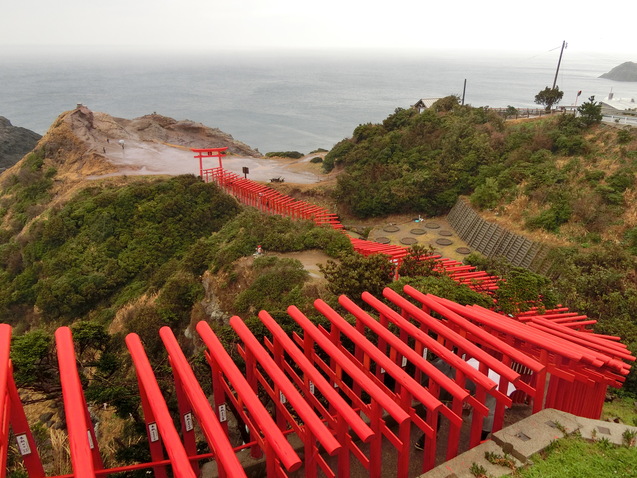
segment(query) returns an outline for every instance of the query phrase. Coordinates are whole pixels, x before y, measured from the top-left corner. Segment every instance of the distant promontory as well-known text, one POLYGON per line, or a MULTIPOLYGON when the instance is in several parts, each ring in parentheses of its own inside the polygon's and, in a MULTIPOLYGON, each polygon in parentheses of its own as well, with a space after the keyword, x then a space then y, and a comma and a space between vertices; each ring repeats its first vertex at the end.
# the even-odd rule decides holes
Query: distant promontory
POLYGON ((624 62, 608 72, 601 75, 600 78, 604 78, 613 80, 618 81, 637 82, 637 63, 633 62, 624 62))
POLYGON ((0 170, 7 168, 13 165, 34 148, 41 136, 34 132, 25 128, 13 126, 7 118, 0 116, 0 170))

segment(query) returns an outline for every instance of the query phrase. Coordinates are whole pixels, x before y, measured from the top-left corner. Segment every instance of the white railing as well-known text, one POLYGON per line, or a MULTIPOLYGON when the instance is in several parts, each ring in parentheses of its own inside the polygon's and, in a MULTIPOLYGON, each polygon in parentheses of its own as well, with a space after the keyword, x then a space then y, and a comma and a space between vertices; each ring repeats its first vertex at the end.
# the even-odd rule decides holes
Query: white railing
POLYGON ((620 124, 624 124, 637 125, 637 117, 633 116, 613 115, 603 115, 603 122, 608 122, 620 124))

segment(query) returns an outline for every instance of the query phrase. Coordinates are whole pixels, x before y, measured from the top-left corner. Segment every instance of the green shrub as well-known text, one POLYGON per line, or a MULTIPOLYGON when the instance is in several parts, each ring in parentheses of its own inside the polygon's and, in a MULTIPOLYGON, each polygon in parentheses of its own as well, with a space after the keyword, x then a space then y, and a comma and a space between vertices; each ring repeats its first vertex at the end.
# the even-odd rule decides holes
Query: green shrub
POLYGON ((317 156, 310 159, 310 163, 315 164, 321 163, 323 162, 323 158, 317 156))
POLYGON ((503 196, 499 190, 497 180, 493 178, 487 178, 485 183, 477 187, 471 196, 470 199, 472 205, 480 209, 487 209, 495 207, 503 196))
POLYGON ((612 187, 607 185, 600 184, 596 186, 595 190, 600 196, 604 201, 606 203, 612 205, 618 205, 623 204, 624 201, 623 194, 612 187))
POLYGON ((585 140, 582 136, 578 135, 573 135, 569 136, 565 135, 561 135, 556 139, 555 144, 558 151, 569 156, 581 154, 585 154, 587 151, 587 144, 585 140))
POLYGON ((357 143, 375 137, 380 136, 386 132, 385 128, 380 125, 369 123, 365 123, 367 124, 362 124, 355 128, 353 132, 352 139, 357 143))
POLYGON ((12 339, 11 350, 11 358, 14 369, 13 375, 17 386, 31 388, 37 386, 51 386, 55 384, 55 371, 52 366, 54 362, 53 355, 53 337, 41 329, 37 329, 20 336, 16 336, 12 339))
POLYGON ((606 183, 616 191, 620 193, 633 186, 635 182, 635 174, 632 170, 623 168, 617 171, 607 178, 606 183))
POLYGON ((415 109, 409 108, 410 109, 399 108, 401 107, 395 109, 394 113, 390 115, 384 120, 382 124, 386 131, 390 132, 404 127, 408 125, 412 117, 418 114, 415 109))
POLYGON ((584 173, 585 180, 591 183, 597 183, 602 180, 605 176, 605 172, 600 170, 586 170, 584 173))
POLYGON ((451 111, 459 106, 460 102, 460 98, 456 95, 450 95, 436 101, 432 106, 432 110, 436 112, 447 112, 451 111))
POLYGON ((513 268, 499 284, 499 286, 495 293, 497 309, 505 313, 515 314, 537 306, 548 309, 553 308, 557 303, 557 295, 549 278, 532 272, 523 268, 513 268))
POLYGON ((631 142, 633 138, 633 136, 631 130, 627 128, 628 129, 619 129, 617 132, 617 140, 619 144, 627 144, 631 142))
POLYGON ((158 313, 165 323, 178 330, 184 327, 188 324, 193 304, 198 301, 203 297, 204 290, 200 280, 192 274, 183 272, 178 272, 169 278, 161 290, 156 302, 158 313))
POLYGON ((462 305, 478 305, 490 309, 493 305, 493 299, 487 295, 473 290, 467 286, 458 283, 447 276, 441 275, 431 275, 427 276, 408 276, 402 277, 397 281, 391 283, 388 287, 401 294, 405 285, 409 285, 422 292, 428 294, 433 294, 453 301, 462 305))
POLYGON ((256 251, 257 245, 261 245, 264 251, 291 252, 318 248, 335 257, 342 251, 352 251, 351 243, 345 235, 336 230, 326 227, 318 227, 309 221, 294 221, 286 217, 264 215, 255 210, 247 210, 225 225, 223 229, 212 240, 211 264, 213 271, 217 271, 228 266, 238 258, 251 255, 256 251))
POLYGON ((579 106, 577 110, 580 115, 579 120, 586 126, 591 126, 597 124, 601 122, 603 117, 602 112, 602 102, 596 102, 594 96, 588 97, 588 101, 584 102, 579 106))
POLYGON ((257 272, 257 276, 247 289, 238 294, 234 302, 235 309, 241 313, 249 312, 255 314, 260 310, 276 311, 285 309, 290 305, 296 305, 302 308, 307 300, 301 293, 303 283, 308 278, 309 274, 304 268, 301 262, 295 259, 279 258, 273 256, 257 257, 252 265, 257 272))
POLYGON ((624 240, 627 247, 629 251, 633 254, 637 255, 637 226, 628 230, 624 234, 624 240))
POLYGON ((353 300, 360 303, 361 294, 366 291, 380 298, 383 289, 393 281, 394 269, 387 256, 380 254, 376 254, 366 257, 357 253, 341 255, 339 262, 328 260, 325 266, 318 266, 328 282, 328 290, 335 295, 344 294, 353 300))
POLYGON ((326 173, 331 171, 335 166, 338 161, 343 159, 346 155, 354 149, 355 145, 353 142, 348 139, 344 139, 335 145, 325 157, 323 163, 323 169, 326 173))
MULTIPOLYGON (((168 180, 138 181, 123 187, 90 187, 81 191, 62 208, 51 211, 48 220, 34 222, 18 251, 13 251, 5 259, 10 266, 12 275, 8 303, 0 304, 0 317, 9 317, 11 307, 37 305, 45 321, 61 319, 65 321, 83 317, 99 304, 107 308, 112 304, 122 304, 139 296, 151 287, 159 289, 181 266, 180 261, 201 236, 207 236, 218 229, 238 212, 236 201, 223 194, 214 184, 204 184, 193 176, 179 176, 168 180), (19 251, 23 263, 15 262, 19 251)), ((202 272, 202 264, 192 265, 194 252, 190 252, 189 265, 202 272)), ((212 255, 208 247, 202 251, 207 259, 212 255)))
POLYGON ((279 151, 277 152, 269 152, 265 154, 265 157, 271 158, 272 157, 281 157, 286 158, 299 159, 304 156, 303 153, 301 153, 297 151, 279 151))
POLYGON ((535 229, 543 229, 550 232, 558 232, 561 225, 565 224, 571 217, 573 210, 571 205, 569 199, 564 192, 558 192, 555 197, 550 198, 551 200, 551 204, 549 208, 543 211, 538 215, 527 219, 526 223, 526 227, 532 230, 535 229))
POLYGON ((39 149, 31 153, 29 153, 23 163, 22 168, 23 169, 33 172, 40 171, 44 164, 45 155, 43 149, 39 149))

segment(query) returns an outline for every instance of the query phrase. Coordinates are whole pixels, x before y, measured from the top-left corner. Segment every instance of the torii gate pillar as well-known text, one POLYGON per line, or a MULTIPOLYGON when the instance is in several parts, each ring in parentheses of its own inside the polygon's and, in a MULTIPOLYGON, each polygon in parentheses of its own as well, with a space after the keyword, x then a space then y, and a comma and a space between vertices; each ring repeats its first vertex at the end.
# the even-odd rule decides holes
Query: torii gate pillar
POLYGON ((216 148, 200 149, 190 148, 194 153, 198 153, 193 157, 199 159, 200 171, 200 175, 203 179, 204 174, 203 163, 203 158, 218 158, 219 168, 223 168, 222 161, 222 157, 225 156, 228 147, 222 147, 220 148, 216 148))

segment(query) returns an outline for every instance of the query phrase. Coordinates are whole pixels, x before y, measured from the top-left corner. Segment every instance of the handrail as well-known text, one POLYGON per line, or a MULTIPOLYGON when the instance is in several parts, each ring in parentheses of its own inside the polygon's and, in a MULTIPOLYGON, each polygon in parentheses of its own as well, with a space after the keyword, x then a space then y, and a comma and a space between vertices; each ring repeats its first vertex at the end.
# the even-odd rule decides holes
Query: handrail
POLYGON ((184 448, 158 384, 151 366, 138 334, 132 333, 126 336, 125 341, 136 369, 138 381, 149 399, 148 402, 156 421, 157 427, 171 462, 174 475, 178 478, 196 478, 191 466, 188 456, 184 448))
POLYGON ((285 396, 296 412, 320 443, 329 455, 334 455, 341 451, 341 446, 336 439, 324 425, 298 391, 277 365, 272 358, 259 343, 257 339, 251 333, 243 321, 239 317, 235 316, 230 319, 229 323, 244 343, 247 348, 254 356, 259 364, 285 396))
POLYGON ((160 329, 159 333, 168 353, 174 371, 179 377, 190 402, 200 423, 202 429, 215 455, 215 459, 228 475, 233 478, 246 477, 245 472, 238 459, 207 399, 196 378, 171 329, 165 326, 160 329))
POLYGON ((55 333, 61 386, 64 399, 64 407, 67 425, 71 462, 75 476, 85 478, 95 477, 95 467, 89 440, 90 434, 85 412, 86 408, 83 396, 82 387, 77 369, 74 345, 70 328, 61 326, 55 333))
POLYGON ((260 311, 258 316, 274 337, 282 346, 294 362, 309 378, 324 396, 329 403, 334 406, 340 415, 355 432, 363 442, 368 442, 374 434, 372 430, 332 387, 318 370, 314 367, 310 361, 296 345, 267 311, 260 311))
POLYGON ((275 453, 287 470, 294 471, 302 466, 302 462, 287 440, 283 435, 248 383, 226 351, 221 343, 210 327, 208 323, 202 321, 197 324, 196 329, 202 339, 237 392, 241 400, 250 413, 252 418, 258 426, 275 453))
POLYGON ((8 389, 8 382, 10 367, 10 357, 11 327, 7 324, 0 324, 0 478, 6 477, 6 464, 8 452, 8 428, 9 412, 8 389))

